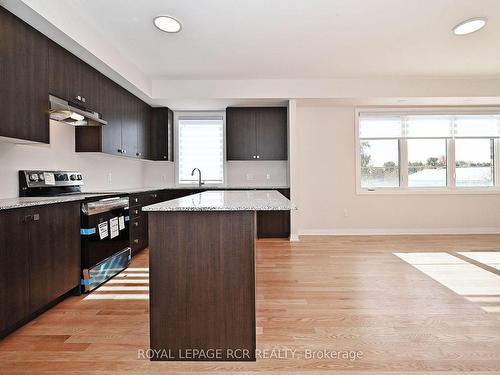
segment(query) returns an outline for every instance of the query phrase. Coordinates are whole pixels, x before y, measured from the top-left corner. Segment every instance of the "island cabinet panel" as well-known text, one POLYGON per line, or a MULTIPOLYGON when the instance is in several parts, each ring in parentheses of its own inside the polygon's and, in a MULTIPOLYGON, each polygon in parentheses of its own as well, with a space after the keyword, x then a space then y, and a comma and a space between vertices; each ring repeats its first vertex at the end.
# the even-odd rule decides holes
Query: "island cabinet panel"
POLYGON ((150 345, 152 349, 170 353, 168 357, 160 355, 152 360, 189 360, 254 361, 256 340, 255 307, 255 260, 254 256, 255 234, 255 213, 251 211, 239 212, 230 211, 222 212, 149 212, 150 247, 150 345), (193 348, 202 350, 219 349, 221 354, 219 358, 190 358, 185 355, 193 348))
POLYGON ((0 337, 4 336, 51 305, 67 293, 79 287, 80 275, 80 215, 78 202, 51 205, 9 210, 0 212, 0 276, 0 337))
POLYGON ((150 160, 174 161, 173 152, 173 146, 174 142, 173 137, 173 111, 167 108, 151 108, 150 137, 150 160))
POLYGON ((32 142, 49 143, 48 90, 49 73, 48 68, 48 39, 30 26, 2 7, 0 7, 0 101, 2 105, 2 114, 0 120, 0 137, 12 138, 32 142))
POLYGON ((287 160, 287 109, 282 107, 228 107, 226 110, 226 122, 227 160, 287 160))

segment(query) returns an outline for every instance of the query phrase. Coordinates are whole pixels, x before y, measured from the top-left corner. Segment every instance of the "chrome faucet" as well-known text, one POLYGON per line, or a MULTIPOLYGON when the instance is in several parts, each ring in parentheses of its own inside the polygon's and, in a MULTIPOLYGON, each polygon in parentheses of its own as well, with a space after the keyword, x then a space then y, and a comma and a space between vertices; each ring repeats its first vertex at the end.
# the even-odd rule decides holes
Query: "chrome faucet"
POLYGON ((203 184, 204 186, 204 182, 202 182, 201 177, 201 170, 198 168, 194 168, 192 171, 191 176, 194 176, 195 171, 198 171, 199 176, 198 177, 198 183, 200 189, 203 184))

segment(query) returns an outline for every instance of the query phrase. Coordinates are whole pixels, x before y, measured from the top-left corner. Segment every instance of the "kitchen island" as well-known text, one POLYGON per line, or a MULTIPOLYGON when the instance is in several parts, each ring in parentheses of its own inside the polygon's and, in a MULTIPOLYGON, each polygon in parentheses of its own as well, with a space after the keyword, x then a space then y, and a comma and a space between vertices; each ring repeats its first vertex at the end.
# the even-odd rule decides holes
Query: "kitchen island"
POLYGON ((226 191, 208 191, 144 207, 149 216, 150 280, 150 344, 152 360, 225 361, 255 361, 256 342, 255 297, 255 263, 256 211, 293 210, 290 201, 277 191, 270 190, 258 191, 226 191))

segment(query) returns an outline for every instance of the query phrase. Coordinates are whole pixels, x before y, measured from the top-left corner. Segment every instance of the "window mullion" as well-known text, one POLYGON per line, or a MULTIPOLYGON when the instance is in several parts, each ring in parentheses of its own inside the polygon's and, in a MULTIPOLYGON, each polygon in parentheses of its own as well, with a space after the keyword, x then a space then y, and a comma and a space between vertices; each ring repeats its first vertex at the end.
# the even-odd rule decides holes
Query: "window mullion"
POLYGON ((406 138, 401 138, 399 141, 400 163, 400 187, 403 188, 407 188, 408 186, 408 151, 407 142, 406 138))
POLYGON ((493 168, 494 182, 493 186, 500 186, 500 168, 498 168, 500 160, 499 149, 500 151, 500 139, 495 137, 494 142, 493 168))
POLYGON ((449 188, 455 188, 456 186, 456 172, 455 149, 455 142, 454 138, 449 138, 447 141, 447 184, 449 188))

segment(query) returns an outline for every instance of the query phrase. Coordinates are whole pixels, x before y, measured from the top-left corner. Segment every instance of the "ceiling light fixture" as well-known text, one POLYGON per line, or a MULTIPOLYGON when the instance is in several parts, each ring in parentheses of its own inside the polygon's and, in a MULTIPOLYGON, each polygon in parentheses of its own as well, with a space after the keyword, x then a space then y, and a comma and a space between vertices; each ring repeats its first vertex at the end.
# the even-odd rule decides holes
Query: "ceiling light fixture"
POLYGON ((481 29, 486 25, 487 21, 488 20, 484 17, 475 17, 477 18, 472 18, 464 21, 455 26, 453 29, 454 34, 459 36, 473 33, 481 29))
POLYGON ((162 31, 169 33, 176 33, 180 31, 181 31, 182 27, 180 22, 174 18, 170 16, 158 16, 156 17, 155 17, 153 22, 156 27, 162 31))

